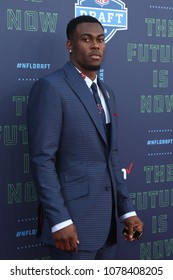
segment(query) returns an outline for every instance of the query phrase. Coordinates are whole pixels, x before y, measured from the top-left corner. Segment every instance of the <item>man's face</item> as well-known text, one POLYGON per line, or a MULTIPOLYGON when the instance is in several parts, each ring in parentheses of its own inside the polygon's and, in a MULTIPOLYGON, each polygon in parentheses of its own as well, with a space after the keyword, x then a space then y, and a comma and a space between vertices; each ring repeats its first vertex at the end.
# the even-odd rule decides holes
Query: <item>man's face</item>
POLYGON ((85 22, 87 23, 82 23, 78 24, 75 32, 74 33, 72 40, 68 41, 67 44, 68 48, 71 49, 71 62, 79 69, 85 74, 92 71, 97 71, 100 67, 104 54, 105 51, 104 32, 102 28, 99 23, 95 23, 85 22))

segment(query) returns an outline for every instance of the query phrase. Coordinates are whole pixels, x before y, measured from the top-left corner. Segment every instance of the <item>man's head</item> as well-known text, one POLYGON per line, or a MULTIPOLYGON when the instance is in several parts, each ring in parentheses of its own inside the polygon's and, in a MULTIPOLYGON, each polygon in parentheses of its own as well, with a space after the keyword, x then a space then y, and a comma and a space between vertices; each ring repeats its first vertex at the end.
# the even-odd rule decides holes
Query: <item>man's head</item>
POLYGON ((70 55, 70 59, 73 64, 80 70, 85 74, 90 77, 90 76, 94 77, 96 71, 99 70, 101 63, 103 59, 105 48, 104 35, 104 31, 103 27, 99 21, 95 18, 90 16, 80 16, 73 19, 68 23, 66 31, 67 37, 67 47, 69 51, 70 55))
POLYGON ((100 24, 100 25, 104 31, 103 27, 100 22, 95 18, 91 16, 83 15, 84 16, 79 16, 75 18, 72 19, 68 24, 66 30, 67 39, 70 40, 72 40, 72 38, 78 24, 82 23, 86 23, 88 22, 92 23, 96 23, 100 24))

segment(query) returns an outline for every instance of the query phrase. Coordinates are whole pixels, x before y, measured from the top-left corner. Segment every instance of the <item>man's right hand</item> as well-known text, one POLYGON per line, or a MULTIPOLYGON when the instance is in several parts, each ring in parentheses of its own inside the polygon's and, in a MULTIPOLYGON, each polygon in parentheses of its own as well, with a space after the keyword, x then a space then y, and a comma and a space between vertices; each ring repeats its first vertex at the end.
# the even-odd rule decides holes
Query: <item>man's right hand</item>
POLYGON ((53 233, 53 238, 55 242, 55 247, 60 250, 70 252, 77 252, 77 244, 79 244, 78 236, 77 235, 76 228, 73 224, 70 225, 57 231, 53 233))

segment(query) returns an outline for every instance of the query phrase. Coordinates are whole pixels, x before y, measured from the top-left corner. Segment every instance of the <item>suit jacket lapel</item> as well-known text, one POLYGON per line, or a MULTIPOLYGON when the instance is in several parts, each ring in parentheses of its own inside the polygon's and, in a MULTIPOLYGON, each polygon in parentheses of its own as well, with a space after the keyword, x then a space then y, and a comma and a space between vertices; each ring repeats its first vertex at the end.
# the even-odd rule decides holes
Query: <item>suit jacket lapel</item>
POLYGON ((104 96, 105 101, 107 106, 108 111, 109 111, 111 126, 111 135, 110 148, 111 148, 113 141, 114 143, 114 138, 116 137, 116 133, 115 126, 113 125, 115 120, 114 119, 115 115, 114 117, 115 111, 114 113, 115 107, 114 102, 112 95, 112 93, 107 90, 102 82, 98 79, 98 84, 101 89, 102 93, 104 96))
POLYGON ((108 145, 106 136, 102 121, 100 117, 99 112, 96 108, 93 97, 90 91, 85 82, 76 69, 70 64, 72 63, 68 63, 64 66, 64 70, 66 74, 66 80, 69 85, 77 96, 78 96, 88 112, 91 118, 102 137, 107 146, 108 145))

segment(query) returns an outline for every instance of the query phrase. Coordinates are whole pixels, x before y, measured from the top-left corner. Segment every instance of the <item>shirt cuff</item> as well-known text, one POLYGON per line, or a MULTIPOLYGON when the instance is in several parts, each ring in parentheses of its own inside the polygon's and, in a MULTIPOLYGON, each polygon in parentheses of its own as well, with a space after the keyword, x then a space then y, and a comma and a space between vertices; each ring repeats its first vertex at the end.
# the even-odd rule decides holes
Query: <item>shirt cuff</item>
POLYGON ((136 212, 134 211, 130 212, 129 212, 119 217, 119 218, 121 222, 127 218, 133 216, 137 216, 136 212))
POLYGON ((53 233, 59 230, 68 226, 68 225, 73 224, 72 220, 70 219, 61 223, 57 224, 51 228, 52 233, 53 233))

